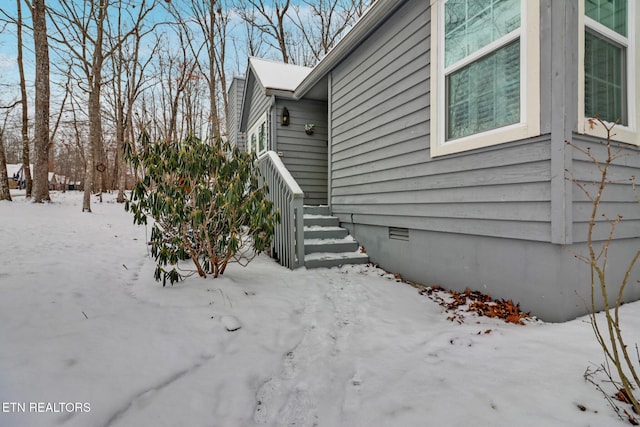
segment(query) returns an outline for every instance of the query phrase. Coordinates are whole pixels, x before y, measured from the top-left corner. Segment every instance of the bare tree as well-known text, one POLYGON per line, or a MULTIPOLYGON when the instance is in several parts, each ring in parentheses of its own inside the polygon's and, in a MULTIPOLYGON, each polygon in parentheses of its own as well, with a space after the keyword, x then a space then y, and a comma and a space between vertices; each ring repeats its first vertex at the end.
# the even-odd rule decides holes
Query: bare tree
POLYGON ((26 197, 31 197, 32 193, 32 180, 30 166, 30 160, 28 126, 28 101, 26 87, 26 82, 24 69, 23 50, 23 30, 22 7, 22 0, 16 0, 17 6, 16 28, 17 40, 17 60, 19 72, 20 82, 22 117, 21 133, 22 137, 22 161, 26 187, 26 197))
POLYGON ((263 34, 265 42, 274 49, 280 52, 283 62, 287 63, 291 62, 291 58, 289 54, 290 38, 286 20, 290 6, 290 0, 275 0, 271 3, 267 3, 262 0, 238 0, 236 4, 238 12, 242 19, 258 30, 263 34))
MULTIPOLYGON (((89 123, 89 148, 86 159, 84 197, 83 198, 83 211, 91 213, 90 198, 95 173, 94 164, 97 155, 102 154, 102 128, 101 107, 102 71, 104 59, 103 43, 104 37, 104 24, 107 14, 108 0, 99 0, 95 21, 96 25, 96 33, 90 63, 87 63, 87 79, 89 83, 89 97, 88 101, 89 123)), ((104 163, 95 167, 104 167, 104 163)), ((100 169, 101 174, 105 169, 100 169)))
MULTIPOLYGON (((228 10, 222 0, 195 0, 191 2, 186 10, 180 10, 176 7, 169 7, 179 28, 178 30, 187 36, 182 38, 187 42, 191 55, 195 58, 206 57, 196 63, 199 72, 206 82, 209 94, 208 135, 218 138, 221 134, 228 108, 227 103, 225 61, 227 41, 227 28, 230 19, 228 10), (189 15, 188 19, 182 18, 189 15)), ((192 108, 196 104, 191 104, 192 108)))
MULTIPOLYGON (((140 95, 147 80, 146 70, 159 47, 158 39, 152 47, 150 53, 144 61, 140 61, 140 54, 143 38, 154 30, 155 26, 145 30, 141 27, 132 36, 130 40, 117 46, 113 45, 115 40, 111 39, 111 46, 114 50, 114 54, 111 59, 112 72, 113 78, 110 85, 111 91, 109 95, 113 108, 113 120, 115 124, 115 142, 117 146, 116 153, 114 178, 117 182, 118 195, 117 202, 122 204, 125 200, 126 175, 126 166, 124 159, 123 147, 126 140, 135 141, 135 135, 133 121, 134 105, 140 95)), ((122 37, 122 25, 120 15, 118 15, 117 31, 119 35, 118 40, 122 37)))
POLYGON ((254 11, 250 10, 245 10, 244 12, 248 17, 242 20, 243 29, 244 29, 242 37, 231 37, 230 39, 236 52, 245 52, 246 54, 244 58, 243 55, 236 55, 236 60, 235 69, 239 74, 244 73, 246 66, 246 56, 251 56, 258 57, 262 56, 264 49, 264 44, 262 38, 262 33, 254 26, 250 23, 257 19, 254 11))
POLYGON ((279 52, 284 62, 310 66, 314 65, 339 41, 342 36, 357 20, 373 1, 369 0, 302 0, 293 4, 288 0, 277 0, 272 4, 268 4, 262 0, 236 0, 235 6, 239 15, 247 25, 247 39, 249 54, 254 55, 256 51, 253 41, 264 42, 272 49, 279 52), (255 36, 255 31, 260 32, 260 39, 255 36))
POLYGON ((74 172, 73 177, 74 185, 79 179, 84 182, 85 164, 86 166, 85 148, 83 141, 88 140, 88 124, 85 116, 84 122, 79 115, 83 113, 80 107, 80 102, 74 92, 73 87, 69 85, 67 91, 71 98, 70 104, 71 114, 71 119, 70 123, 72 128, 68 139, 73 141, 73 143, 64 141, 62 143, 68 154, 74 151, 76 159, 79 157, 81 164, 79 168, 74 167, 74 172))
POLYGON ((5 200, 12 201, 11 197, 8 178, 4 145, 4 137, 6 126, 10 112, 18 103, 17 101, 10 106, 2 108, 6 110, 0 130, 0 200, 5 200))
MULTIPOLYGON (((293 5, 294 15, 291 20, 305 42, 305 50, 313 54, 312 62, 303 65, 314 65, 337 43, 346 30, 352 26, 365 10, 365 5, 369 3, 362 0, 303 0, 301 5, 293 5)), ((306 62, 310 59, 302 58, 306 62)))
POLYGON ((11 196, 9 188, 9 184, 7 172, 7 166, 4 147, 4 125, 0 130, 0 200, 7 200, 12 201, 11 196))
POLYGON ((39 203, 50 200, 48 176, 49 148, 49 111, 50 107, 49 44, 47 33, 46 10, 45 0, 33 0, 32 7, 33 33, 35 53, 35 114, 34 147, 35 155, 33 189, 33 201, 39 203))
MULTIPOLYGON (((217 10, 217 19, 214 20, 215 36, 214 41, 218 41, 214 45, 219 47, 213 51, 216 57, 215 63, 217 74, 219 77, 219 84, 218 88, 222 96, 222 103, 224 116, 225 130, 228 131, 228 125, 227 127, 229 112, 226 73, 226 60, 227 30, 231 19, 227 8, 226 12, 221 6, 217 10)), ((214 86, 211 90, 217 90, 214 86)), ((220 135, 215 135, 213 136, 217 137, 220 135)))
POLYGON ((104 83, 102 76, 104 64, 126 39, 137 32, 140 24, 157 4, 157 0, 144 0, 130 4, 123 0, 84 0, 80 2, 60 2, 60 10, 49 9, 57 33, 52 38, 70 55, 70 62, 79 68, 84 82, 83 88, 88 94, 89 138, 89 147, 85 154, 86 167, 85 165, 83 212, 91 212, 90 196, 94 185, 99 185, 101 191, 105 189, 104 172, 106 168, 106 157, 103 146, 101 107, 101 91, 104 83), (109 34, 107 24, 110 9, 137 11, 136 15, 131 17, 132 24, 130 29, 120 34, 118 40, 105 50, 105 40, 116 35, 109 34), (99 184, 94 178, 96 170, 101 174, 99 184))
POLYGON ((620 118, 613 123, 606 123, 596 115, 588 121, 592 128, 602 126, 606 132, 606 141, 602 142, 605 154, 597 154, 590 148, 567 142, 572 147, 593 165, 594 180, 580 180, 572 171, 567 170, 568 177, 584 195, 590 204, 590 212, 587 234, 587 254, 573 254, 590 266, 591 280, 590 321, 596 339, 603 351, 606 361, 600 368, 608 378, 607 383, 616 387, 615 395, 623 396, 625 402, 631 404, 633 411, 629 412, 618 407, 592 377, 596 372, 587 369, 584 377, 600 389, 621 419, 626 419, 633 425, 639 425, 640 421, 635 415, 640 415, 640 396, 637 391, 640 386, 640 370, 638 354, 638 344, 632 346, 628 345, 627 337, 622 335, 623 325, 620 308, 624 303, 624 296, 627 286, 638 282, 633 277, 636 265, 640 262, 640 248, 624 254, 630 258, 620 260, 621 253, 616 254, 616 259, 622 261, 623 277, 619 282, 614 282, 608 268, 613 259, 614 252, 609 250, 615 245, 616 228, 625 220, 622 215, 611 216, 605 212, 606 188, 612 185, 622 188, 626 186, 631 190, 630 195, 640 204, 640 198, 636 177, 632 175, 627 178, 615 177, 614 166, 622 159, 640 155, 640 151, 613 142, 614 129, 620 122, 620 118), (604 238, 595 236, 599 225, 609 229, 604 238), (599 297, 603 310, 600 317, 596 301, 599 297))
POLYGON ((156 84, 151 93, 153 107, 160 112, 161 118, 156 115, 151 119, 156 127, 157 137, 166 142, 176 141, 185 137, 184 128, 185 113, 181 109, 183 97, 195 79, 199 78, 197 71, 198 64, 197 57, 198 51, 195 56, 191 53, 188 41, 189 34, 183 31, 184 27, 178 25, 176 35, 179 41, 173 48, 164 40, 159 43, 164 46, 159 51, 159 60, 155 65, 156 84), (160 94, 156 96, 158 89, 160 94))

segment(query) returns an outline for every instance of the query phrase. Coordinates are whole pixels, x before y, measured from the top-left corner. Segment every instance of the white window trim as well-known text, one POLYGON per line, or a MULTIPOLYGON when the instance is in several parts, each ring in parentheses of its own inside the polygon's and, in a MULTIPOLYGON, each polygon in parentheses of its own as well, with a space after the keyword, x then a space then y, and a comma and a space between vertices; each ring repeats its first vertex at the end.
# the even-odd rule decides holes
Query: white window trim
POLYGON ((444 32, 444 3, 448 0, 431 0, 431 61, 430 96, 431 100, 430 117, 431 134, 430 139, 430 157, 446 155, 532 137, 540 134, 540 35, 539 31, 540 21, 540 7, 539 0, 521 0, 522 24, 520 28, 477 52, 479 54, 486 53, 487 49, 493 50, 503 44, 514 40, 518 34, 520 38, 520 69, 521 117, 518 123, 486 131, 445 142, 445 122, 446 118, 445 103, 444 32))
POLYGON ((640 122, 640 84, 636 81, 640 75, 640 56, 637 51, 640 44, 640 32, 637 24, 640 20, 640 8, 635 0, 628 1, 628 9, 629 21, 627 40, 620 35, 594 20, 585 16, 585 7, 584 0, 580 0, 579 4, 578 27, 578 61, 578 133, 590 135, 603 139, 607 137, 606 129, 601 125, 592 126, 589 118, 585 116, 585 74, 584 70, 585 48, 585 25, 622 45, 626 45, 627 51, 627 103, 628 126, 618 125, 614 128, 614 140, 640 146, 640 133, 637 126, 640 122))
POLYGON ((266 141, 265 142, 265 146, 263 150, 259 150, 259 140, 260 128, 263 123, 267 124, 267 113, 265 112, 252 126, 247 133, 248 149, 247 151, 252 152, 253 148, 251 140, 254 134, 256 138, 256 145, 255 149, 257 157, 263 157, 268 150, 268 125, 266 125, 265 134, 266 141))

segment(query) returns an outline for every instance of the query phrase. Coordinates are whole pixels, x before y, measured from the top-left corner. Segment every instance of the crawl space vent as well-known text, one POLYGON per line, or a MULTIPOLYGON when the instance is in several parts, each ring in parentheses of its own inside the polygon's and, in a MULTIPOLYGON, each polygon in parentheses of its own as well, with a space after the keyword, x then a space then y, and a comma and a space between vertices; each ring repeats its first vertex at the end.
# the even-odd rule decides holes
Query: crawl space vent
POLYGON ((407 228, 389 227, 389 239, 408 241, 409 239, 409 231, 407 228))

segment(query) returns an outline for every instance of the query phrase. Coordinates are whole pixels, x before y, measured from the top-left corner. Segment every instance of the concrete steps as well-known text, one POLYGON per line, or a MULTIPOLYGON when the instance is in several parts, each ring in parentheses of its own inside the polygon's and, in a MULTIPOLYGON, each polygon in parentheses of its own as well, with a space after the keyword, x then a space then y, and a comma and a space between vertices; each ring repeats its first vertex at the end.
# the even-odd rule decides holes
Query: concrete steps
POLYGON ((360 247, 357 241, 344 228, 340 227, 338 218, 330 215, 328 206, 304 206, 304 234, 305 256, 305 268, 325 268, 348 264, 361 264, 369 262, 368 256, 360 251, 360 247))

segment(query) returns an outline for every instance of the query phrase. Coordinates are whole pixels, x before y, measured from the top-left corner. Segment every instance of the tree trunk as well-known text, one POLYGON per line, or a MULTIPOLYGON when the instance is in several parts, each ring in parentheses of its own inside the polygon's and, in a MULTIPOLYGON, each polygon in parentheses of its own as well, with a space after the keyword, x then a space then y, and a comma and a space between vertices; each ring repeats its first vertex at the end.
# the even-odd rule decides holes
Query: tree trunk
POLYGON ((45 0, 33 0, 32 13, 36 71, 35 69, 35 123, 34 140, 35 157, 33 191, 34 202, 40 203, 50 200, 48 177, 49 145, 49 117, 50 95, 49 68, 49 50, 46 25, 46 11, 45 0))
POLYGON ((117 203, 125 203, 125 193, 124 195, 126 180, 126 172, 125 167, 123 146, 125 141, 124 109, 122 105, 122 94, 120 93, 118 97, 118 102, 116 108, 116 146, 117 144, 116 153, 116 165, 118 173, 116 176, 117 178, 117 186, 118 194, 116 199, 117 203))
POLYGON ((100 100, 99 87, 94 84, 92 90, 89 95, 89 146, 86 152, 86 158, 84 184, 83 212, 91 212, 91 195, 96 175, 95 172, 95 160, 97 156, 97 150, 101 136, 100 100))
POLYGON ((3 134, 5 132, 0 132, 0 200, 5 200, 12 201, 9 188, 9 182, 7 173, 5 153, 4 147, 3 134))
POLYGON ((220 136, 219 116, 217 111, 216 74, 216 45, 215 41, 216 17, 215 4, 217 0, 210 0, 209 5, 209 16, 210 20, 209 25, 209 35, 210 39, 207 44, 208 45, 209 63, 209 77, 208 82, 209 86, 210 114, 210 133, 216 141, 220 136))
POLYGON ((17 49, 18 47, 17 61, 19 70, 22 114, 22 123, 21 130, 23 147, 22 154, 23 171, 26 187, 26 197, 32 197, 32 180, 30 166, 30 160, 28 128, 28 101, 26 89, 26 83, 24 71, 23 52, 22 23, 22 14, 21 5, 23 0, 16 0, 17 6, 17 49))
POLYGON ((105 0, 100 0, 100 5, 98 15, 98 21, 96 24, 97 34, 91 70, 91 77, 90 81, 91 85, 88 102, 89 122, 89 146, 86 156, 85 177, 84 179, 83 212, 91 212, 91 194, 93 185, 95 178, 95 159, 101 159, 101 154, 98 150, 102 151, 102 135, 100 103, 101 93, 101 75, 103 63, 103 43, 104 23, 106 12, 106 5, 105 0))

